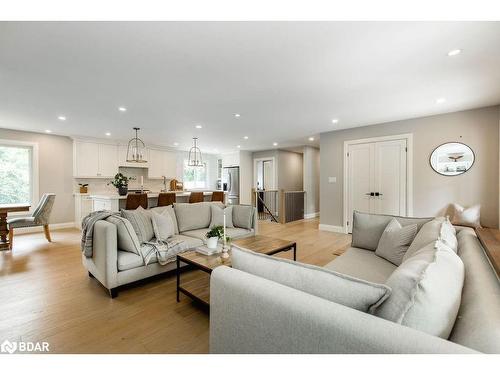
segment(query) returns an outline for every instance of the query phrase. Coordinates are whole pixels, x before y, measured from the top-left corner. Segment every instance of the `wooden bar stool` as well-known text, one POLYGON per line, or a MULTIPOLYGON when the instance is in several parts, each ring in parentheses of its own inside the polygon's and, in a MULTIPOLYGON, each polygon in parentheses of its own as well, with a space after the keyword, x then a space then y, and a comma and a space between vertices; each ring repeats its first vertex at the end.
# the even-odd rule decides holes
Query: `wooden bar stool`
POLYGON ((196 203, 203 202, 204 200, 204 193, 202 192, 191 192, 191 193, 189 197, 189 203, 196 203))
POLYGON ((176 193, 159 193, 157 206, 167 206, 171 205, 176 202, 176 193))
POLYGON ((136 209, 140 206, 141 206, 145 209, 149 208, 148 207, 148 198, 146 193, 129 193, 127 196, 126 205, 126 209, 128 210, 132 210, 136 209))
POLYGON ((223 203, 224 203, 224 192, 220 191, 214 191, 213 193, 212 191, 212 196, 211 200, 212 202, 219 201, 223 203))

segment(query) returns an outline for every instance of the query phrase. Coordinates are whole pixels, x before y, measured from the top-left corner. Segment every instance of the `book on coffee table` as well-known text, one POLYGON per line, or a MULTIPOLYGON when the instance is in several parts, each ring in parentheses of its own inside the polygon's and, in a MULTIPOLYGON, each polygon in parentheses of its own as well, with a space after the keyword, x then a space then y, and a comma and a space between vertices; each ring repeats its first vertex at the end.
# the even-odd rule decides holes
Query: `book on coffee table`
POLYGON ((195 248, 195 251, 201 254, 208 256, 218 253, 222 252, 222 244, 218 244, 216 248, 214 249, 210 249, 206 246, 205 245, 201 246, 195 248))

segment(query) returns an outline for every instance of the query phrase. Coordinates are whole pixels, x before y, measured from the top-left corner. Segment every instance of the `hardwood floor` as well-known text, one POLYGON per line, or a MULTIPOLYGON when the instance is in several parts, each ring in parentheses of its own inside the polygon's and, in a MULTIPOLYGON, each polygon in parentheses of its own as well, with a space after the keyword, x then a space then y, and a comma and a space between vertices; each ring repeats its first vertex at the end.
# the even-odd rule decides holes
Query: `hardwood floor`
MULTIPOLYGON (((52 353, 208 353, 209 320, 207 311, 183 295, 180 303, 176 303, 174 274, 144 284, 122 290, 116 299, 110 299, 105 289, 95 280, 89 277, 81 262, 79 231, 70 229, 51 232, 53 243, 48 243, 42 233, 16 235, 13 252, 0 251, 0 340, 48 341, 52 353)), ((298 247, 298 261, 323 266, 341 253, 350 244, 350 236, 341 234, 319 231, 317 218, 285 224, 263 222, 259 224, 260 234, 297 241, 298 247)), ((196 270, 183 274, 183 281, 198 277, 196 270)), ((292 257, 290 252, 279 256, 292 257)))

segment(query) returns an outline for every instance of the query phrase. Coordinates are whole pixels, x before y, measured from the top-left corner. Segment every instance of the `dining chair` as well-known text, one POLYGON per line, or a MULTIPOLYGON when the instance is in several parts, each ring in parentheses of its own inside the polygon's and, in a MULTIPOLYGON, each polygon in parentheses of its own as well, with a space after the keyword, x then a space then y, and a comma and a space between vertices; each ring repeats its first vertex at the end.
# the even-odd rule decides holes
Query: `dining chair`
POLYGON ((171 205, 176 202, 176 193, 171 193, 159 193, 157 206, 167 206, 171 205))
POLYGON ((224 203, 224 192, 220 191, 214 191, 212 194, 211 202, 219 201, 223 203, 224 203))
POLYGON ((126 210, 132 210, 136 209, 140 206, 141 206, 145 209, 149 208, 148 207, 148 200, 147 193, 130 193, 127 195, 126 206, 126 210))
POLYGON ((31 216, 15 217, 6 220, 9 227, 9 235, 10 249, 12 249, 13 243, 14 230, 18 228, 22 228, 43 226, 45 236, 48 242, 51 242, 51 238, 49 228, 49 220, 55 199, 55 193, 44 193, 31 216))
POLYGON ((204 193, 202 192, 191 192, 189 198, 189 203, 196 203, 203 202, 204 200, 204 193))

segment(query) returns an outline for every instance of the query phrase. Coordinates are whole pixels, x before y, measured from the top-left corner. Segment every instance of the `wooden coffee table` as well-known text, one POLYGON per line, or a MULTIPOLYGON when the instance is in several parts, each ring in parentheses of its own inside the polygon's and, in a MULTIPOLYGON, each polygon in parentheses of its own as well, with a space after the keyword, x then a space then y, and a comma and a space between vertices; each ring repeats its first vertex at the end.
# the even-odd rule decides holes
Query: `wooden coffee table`
MULTIPOLYGON (((210 275, 213 270, 217 267, 223 265, 231 267, 231 257, 223 259, 220 253, 208 256, 204 255, 193 250, 180 254, 176 256, 177 268, 176 272, 177 276, 177 302, 180 302, 180 293, 184 294, 206 306, 209 306, 210 296, 210 281, 209 277, 201 278, 189 281, 181 284, 181 262, 188 264, 210 275)), ((297 249, 296 242, 258 235, 255 236, 233 241, 233 245, 247 249, 256 252, 268 255, 273 255, 282 252, 293 250, 293 259, 296 260, 296 253, 297 249)))

